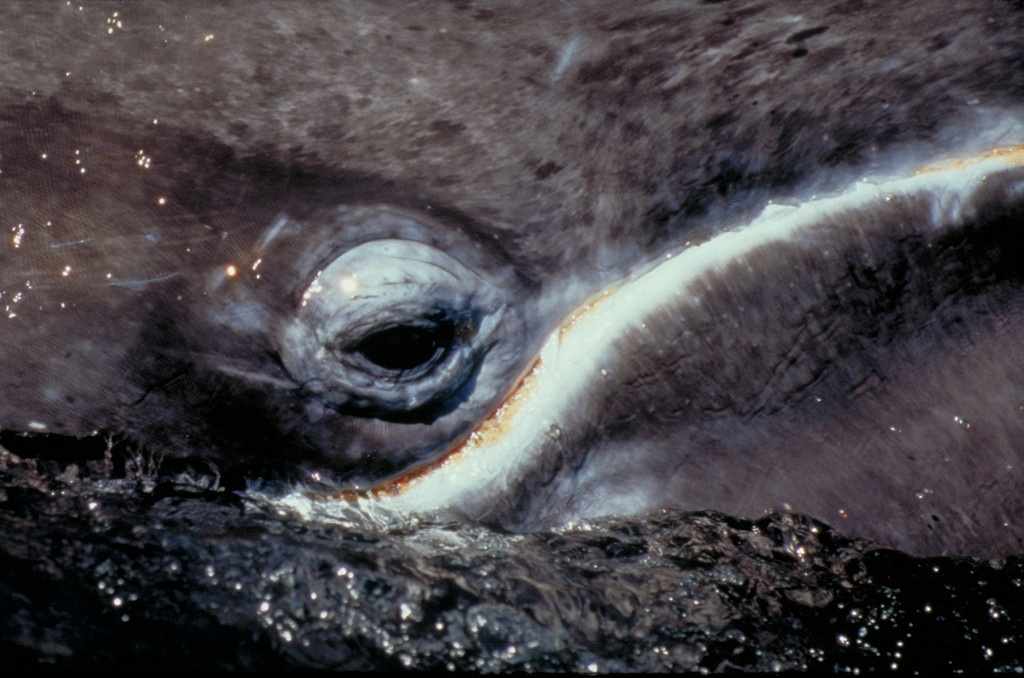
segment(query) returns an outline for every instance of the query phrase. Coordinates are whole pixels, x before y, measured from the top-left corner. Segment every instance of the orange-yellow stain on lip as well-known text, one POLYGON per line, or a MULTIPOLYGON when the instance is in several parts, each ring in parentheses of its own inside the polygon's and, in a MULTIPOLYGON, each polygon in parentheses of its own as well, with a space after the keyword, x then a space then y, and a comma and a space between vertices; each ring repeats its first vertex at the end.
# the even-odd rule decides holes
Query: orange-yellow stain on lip
POLYGON ((1024 164, 1024 145, 996 148, 979 155, 961 159, 953 159, 945 160, 923 167, 915 172, 916 175, 946 170, 961 170, 984 161, 996 158, 1004 159, 1010 163, 1018 165, 1024 164))
POLYGON ((311 492, 304 493, 310 500, 324 500, 328 498, 354 503, 361 499, 375 499, 384 496, 396 496, 400 495, 432 472, 460 461, 475 449, 494 444, 508 433, 511 420, 522 406, 537 381, 540 359, 537 358, 519 381, 517 385, 495 409, 467 436, 440 457, 430 462, 412 468, 398 476, 368 489, 358 490, 344 490, 327 495, 311 492))
MULTIPOLYGON (((467 436, 458 442, 448 451, 435 460, 416 466, 393 478, 367 489, 355 489, 343 490, 326 495, 310 491, 305 493, 306 497, 314 501, 330 499, 347 501, 354 503, 362 499, 374 499, 386 496, 398 496, 436 470, 457 463, 476 450, 494 444, 509 432, 510 422, 526 400, 537 381, 541 362, 538 356, 506 398, 467 436)), ((581 322, 590 315, 618 290, 617 286, 605 290, 585 304, 574 311, 558 329, 560 341, 581 322)))
MULTIPOLYGON (((358 498, 377 498, 383 496, 398 496, 432 472, 460 461, 478 449, 493 445, 509 432, 510 423, 527 398, 537 381, 541 361, 538 356, 507 397, 464 439, 436 460, 415 467, 397 477, 366 490, 347 490, 332 496, 354 502, 358 498)), ((571 314, 558 330, 560 341, 585 318, 593 313, 599 306, 616 292, 618 288, 614 287, 605 290, 571 314)))
POLYGON ((584 319, 590 315, 618 290, 618 287, 613 287, 603 291, 596 297, 592 299, 581 307, 575 310, 559 328, 559 341, 563 340, 567 334, 573 330, 584 319))

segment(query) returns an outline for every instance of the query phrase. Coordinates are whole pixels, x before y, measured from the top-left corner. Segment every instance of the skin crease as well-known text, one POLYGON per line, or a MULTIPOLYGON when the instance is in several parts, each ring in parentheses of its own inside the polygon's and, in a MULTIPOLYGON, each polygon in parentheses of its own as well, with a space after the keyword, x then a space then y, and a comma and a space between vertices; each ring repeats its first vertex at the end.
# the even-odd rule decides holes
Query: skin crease
MULTIPOLYGON (((799 200, 846 189, 857 177, 906 173, 937 158, 1019 142, 1012 125, 1024 119, 1023 18, 1010 2, 977 2, 973 8, 836 2, 801 5, 729 2, 699 5, 404 5, 400 13, 372 4, 240 7, 198 4, 4 6, 0 49, 9 73, 0 87, 0 194, 10 239, 0 254, 0 303, 15 317, 0 318, 0 428, 83 436, 99 431, 126 436, 156 456, 205 459, 230 477, 323 468, 356 485, 388 477, 463 435, 499 401, 512 379, 431 422, 391 422, 340 413, 318 418, 277 357, 276 331, 323 263, 362 242, 395 236, 403 218, 416 223, 411 237, 445 251, 500 285, 524 323, 506 372, 518 373, 557 321, 591 294, 670 251, 748 222, 772 199, 799 200), (267 237, 282 213, 295 228, 267 237), (352 208, 340 221, 328 217, 339 204, 352 208)), ((876 411, 903 411, 924 430, 906 449, 948 453, 937 430, 912 411, 954 404, 960 393, 988 392, 972 406, 981 411, 1021 400, 1018 364, 1007 359, 1020 336, 1015 277, 990 294, 1002 329, 979 325, 982 338, 960 357, 962 372, 935 371, 944 341, 962 341, 955 333, 925 339, 909 331, 878 359, 889 384, 853 404, 859 415, 811 414, 782 402, 753 434, 735 416, 670 421, 680 381, 628 373, 644 352, 622 347, 620 387, 588 400, 564 456, 590 461, 582 481, 539 492, 531 475, 487 512, 469 506, 472 516, 524 530, 600 510, 579 505, 605 494, 658 494, 655 501, 755 515, 808 492, 828 495, 833 479, 844 490, 805 507, 826 521, 854 509, 845 529, 921 555, 948 552, 993 556, 1019 551, 1018 531, 995 524, 1005 512, 1020 517, 1019 478, 997 471, 1020 455, 1021 419, 998 419, 999 439, 965 443, 956 449, 979 461, 977 475, 931 469, 941 530, 879 507, 927 486, 905 468, 893 473, 886 455, 906 452, 857 444, 876 411), (812 458, 825 433, 856 448, 839 477, 812 458), (666 467, 687 469, 686 482, 657 484, 666 467), (766 448, 771 462, 748 460, 766 448)), ((736 369, 733 353, 707 348, 692 375, 736 369)), ((784 266, 767 252, 760 280, 776 281, 784 266)), ((863 383, 853 374, 826 387, 850 394, 863 383)), ((672 326, 652 330, 652 340, 670 345, 678 336, 672 326)), ((768 321, 749 333, 782 331, 768 321)))

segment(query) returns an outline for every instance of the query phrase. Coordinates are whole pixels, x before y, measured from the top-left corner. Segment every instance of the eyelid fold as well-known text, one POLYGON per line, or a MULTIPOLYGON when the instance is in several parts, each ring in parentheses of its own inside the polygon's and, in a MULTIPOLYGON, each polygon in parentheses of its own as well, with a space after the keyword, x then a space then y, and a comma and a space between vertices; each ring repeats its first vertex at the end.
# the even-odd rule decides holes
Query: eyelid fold
POLYGON ((280 340, 280 354, 287 371, 308 390, 329 405, 384 418, 415 412, 418 408, 444 406, 445 399, 456 399, 472 380, 494 340, 505 305, 498 290, 486 280, 444 252, 415 241, 390 239, 366 242, 342 254, 320 271, 303 293, 293 321, 286 326, 280 340), (357 348, 366 338, 393 328, 437 325, 438 317, 473 326, 453 333, 452 344, 424 365, 408 370, 393 370, 371 362, 357 348))

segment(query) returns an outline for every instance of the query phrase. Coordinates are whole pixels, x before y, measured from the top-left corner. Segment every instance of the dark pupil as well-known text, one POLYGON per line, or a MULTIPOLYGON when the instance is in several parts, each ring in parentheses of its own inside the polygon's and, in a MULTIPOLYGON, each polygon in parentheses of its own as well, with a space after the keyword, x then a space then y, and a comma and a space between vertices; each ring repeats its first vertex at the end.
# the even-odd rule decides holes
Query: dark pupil
POLYGON ((440 352, 450 348, 454 337, 454 326, 451 322, 431 326, 403 325, 376 332, 368 336, 353 347, 354 351, 360 353, 369 361, 387 370, 404 371, 419 367, 429 362, 440 352))

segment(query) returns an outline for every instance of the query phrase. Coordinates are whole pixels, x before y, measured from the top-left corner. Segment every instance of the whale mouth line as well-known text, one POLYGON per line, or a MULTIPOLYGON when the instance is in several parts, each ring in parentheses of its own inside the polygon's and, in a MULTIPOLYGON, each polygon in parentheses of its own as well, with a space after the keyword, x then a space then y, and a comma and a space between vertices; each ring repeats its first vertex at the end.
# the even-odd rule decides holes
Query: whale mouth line
MULTIPOLYGON (((514 385, 484 419, 469 431, 455 440, 440 456, 409 468, 368 488, 354 489, 350 488, 327 493, 309 490, 304 493, 305 497, 313 501, 325 501, 329 499, 351 503, 401 495, 436 471, 459 463, 478 450, 493 447, 510 433, 510 424, 539 380, 543 367, 542 355, 538 354, 522 371, 519 377, 513 381, 514 385)), ((598 310, 619 288, 615 285, 601 291, 568 314, 552 334, 561 340, 576 326, 598 310)))
POLYGON ((495 445, 502 437, 508 434, 510 424, 537 381, 537 375, 541 367, 541 359, 539 355, 532 361, 499 404, 473 429, 456 440, 448 449, 435 459, 410 467, 398 475, 364 489, 345 489, 330 493, 307 491, 303 495, 313 501, 325 501, 329 499, 354 503, 364 500, 399 496, 434 472, 459 462, 475 450, 495 445))
MULTIPOLYGON (((879 182, 859 181, 842 194, 812 199, 796 205, 768 204, 759 216, 741 228, 722 232, 706 241, 663 256, 662 261, 641 274, 606 287, 565 317, 548 335, 538 354, 492 412, 439 456, 366 489, 349 489, 327 494, 307 490, 300 493, 306 500, 322 505, 325 500, 340 500, 376 517, 426 515, 452 509, 471 496, 479 497, 509 489, 518 473, 532 463, 546 443, 561 436, 560 419, 587 384, 608 374, 600 365, 613 357, 616 345, 625 332, 646 327, 644 321, 665 304, 690 294, 699 303, 697 287, 703 275, 722 270, 731 262, 754 255, 761 246, 824 235, 850 227, 827 224, 831 215, 866 209, 896 199, 930 198, 931 212, 921 230, 939 232, 963 225, 971 219, 963 211, 993 175, 1024 167, 1024 145, 995 147, 981 154, 940 161, 920 167, 913 174, 879 182)), ((1024 199, 1024 180, 1012 182, 1015 200, 1024 199)), ((324 515, 289 502, 303 513, 324 515)))

